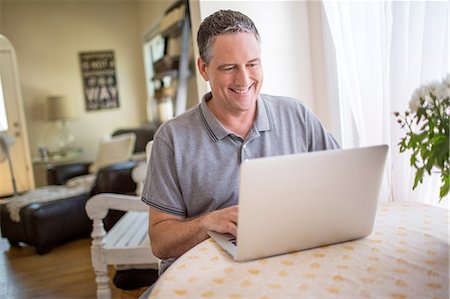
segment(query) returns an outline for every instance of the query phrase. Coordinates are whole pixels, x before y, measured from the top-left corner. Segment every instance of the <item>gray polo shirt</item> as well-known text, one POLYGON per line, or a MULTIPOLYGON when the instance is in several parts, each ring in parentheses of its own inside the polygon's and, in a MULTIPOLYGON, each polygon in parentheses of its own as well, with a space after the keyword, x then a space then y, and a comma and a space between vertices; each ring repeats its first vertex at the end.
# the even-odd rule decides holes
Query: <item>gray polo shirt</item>
POLYGON ((216 118, 205 103, 212 97, 210 92, 203 97, 202 102, 180 115, 164 123, 155 134, 149 166, 141 199, 150 206, 163 212, 187 218, 194 217, 215 210, 238 204, 239 178, 239 166, 242 160, 269 156, 290 154, 338 148, 339 146, 332 136, 326 132, 317 117, 298 100, 261 94, 257 101, 257 116, 253 126, 245 139, 240 138, 226 129, 216 118))

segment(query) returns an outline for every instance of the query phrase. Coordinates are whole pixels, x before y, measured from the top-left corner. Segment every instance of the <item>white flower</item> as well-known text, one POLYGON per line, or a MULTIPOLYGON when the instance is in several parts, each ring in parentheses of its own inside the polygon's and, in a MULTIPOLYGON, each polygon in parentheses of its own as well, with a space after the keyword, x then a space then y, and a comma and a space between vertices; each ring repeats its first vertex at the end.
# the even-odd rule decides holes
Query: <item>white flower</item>
POLYGON ((450 97, 450 74, 447 74, 446 78, 445 76, 441 83, 437 89, 437 91, 436 96, 441 100, 450 97))
POLYGON ((436 96, 437 101, 441 102, 445 99, 450 97, 450 73, 441 81, 443 82, 434 81, 427 84, 422 85, 415 90, 411 97, 409 104, 409 108, 412 113, 416 113, 420 106, 420 99, 423 99, 425 101, 425 105, 432 104, 432 99, 431 95, 436 96))
POLYGON ((440 89, 441 85, 438 81, 432 81, 428 86, 428 93, 431 94, 432 94, 437 97, 440 89))
POLYGON ((409 108, 411 113, 416 113, 420 106, 420 97, 418 95, 414 94, 413 95, 410 101, 409 102, 409 108))
POLYGON ((430 92, 436 97, 438 101, 442 102, 445 99, 450 97, 450 75, 448 75, 446 79, 445 77, 441 83, 435 82, 431 83, 430 86, 430 92))
POLYGON ((414 93, 417 97, 422 98, 429 94, 429 86, 424 84, 423 84, 414 91, 414 93))
POLYGON ((420 106, 420 100, 421 98, 425 98, 429 93, 428 88, 426 85, 422 85, 416 89, 412 95, 410 100, 409 105, 410 112, 415 113, 416 113, 418 109, 420 106))
POLYGON ((445 85, 446 84, 441 84, 436 92, 436 94, 437 98, 441 101, 446 98, 449 98, 450 96, 450 87, 445 85))
POLYGON ((450 72, 443 80, 443 85, 444 85, 448 88, 450 89, 450 72))
POLYGON ((450 98, 450 74, 448 74, 443 80, 438 92, 439 93, 439 97, 441 100, 446 98, 450 98))

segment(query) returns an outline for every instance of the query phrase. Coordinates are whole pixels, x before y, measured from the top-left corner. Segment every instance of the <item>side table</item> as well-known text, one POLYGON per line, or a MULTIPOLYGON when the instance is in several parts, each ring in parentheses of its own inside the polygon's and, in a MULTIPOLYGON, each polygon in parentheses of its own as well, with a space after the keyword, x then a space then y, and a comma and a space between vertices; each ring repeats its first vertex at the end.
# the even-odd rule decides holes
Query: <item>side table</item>
POLYGON ((51 166, 58 165, 68 164, 82 161, 82 155, 83 151, 82 148, 76 148, 63 152, 56 152, 51 154, 47 159, 43 159, 39 157, 32 157, 33 165, 33 170, 35 181, 36 187, 46 186, 48 185, 47 176, 47 171, 51 166))

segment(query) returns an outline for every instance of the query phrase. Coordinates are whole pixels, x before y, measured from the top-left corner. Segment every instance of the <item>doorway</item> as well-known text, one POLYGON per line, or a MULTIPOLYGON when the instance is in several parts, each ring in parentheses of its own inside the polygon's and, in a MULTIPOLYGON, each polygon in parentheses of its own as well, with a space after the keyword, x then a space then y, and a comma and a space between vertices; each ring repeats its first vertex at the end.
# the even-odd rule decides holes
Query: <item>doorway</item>
POLYGON ((9 40, 4 36, 0 34, 0 134, 5 134, 14 141, 9 147, 12 171, 9 166, 8 160, 5 154, 0 152, 0 197, 6 197, 14 194, 13 181, 12 172, 14 175, 18 193, 20 193, 34 188, 34 181, 28 139, 26 124, 22 99, 20 90, 17 64, 15 52, 13 47, 9 40))

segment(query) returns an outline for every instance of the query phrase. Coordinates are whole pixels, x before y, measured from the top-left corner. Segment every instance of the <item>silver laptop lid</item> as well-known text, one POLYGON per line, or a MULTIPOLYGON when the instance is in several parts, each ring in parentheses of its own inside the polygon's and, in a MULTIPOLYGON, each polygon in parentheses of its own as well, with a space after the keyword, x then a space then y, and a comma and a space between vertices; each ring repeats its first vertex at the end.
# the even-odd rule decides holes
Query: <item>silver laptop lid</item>
POLYGON ((385 161, 388 149, 387 145, 382 145, 355 149, 323 151, 300 154, 253 159, 241 163, 237 247, 236 259, 241 261, 301 250, 318 246, 351 240, 367 236, 371 233, 375 217, 380 187, 382 180, 385 161))

